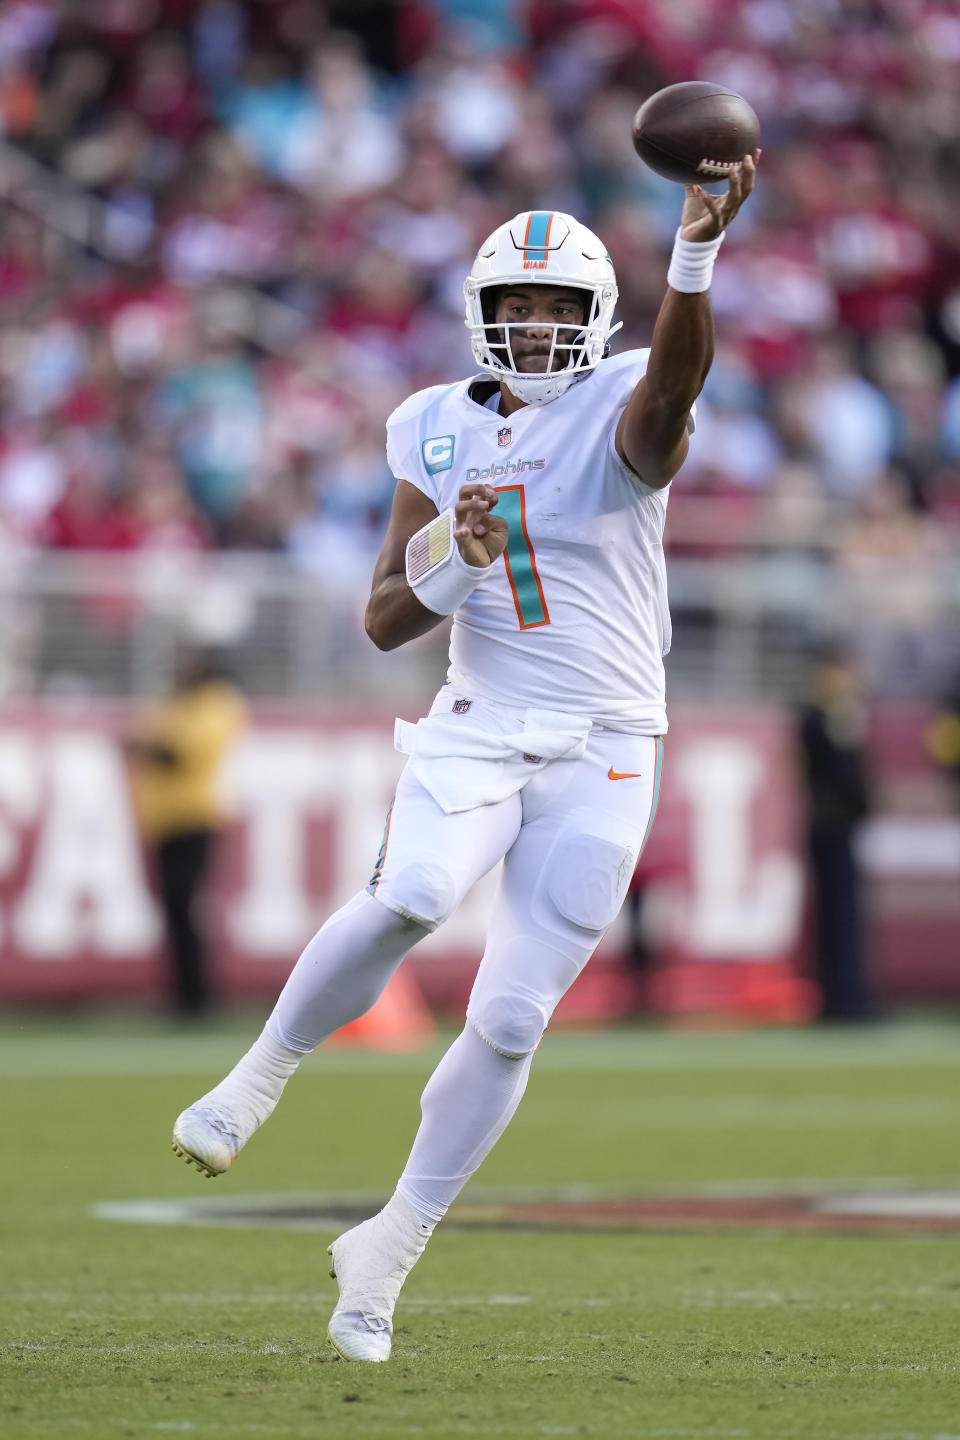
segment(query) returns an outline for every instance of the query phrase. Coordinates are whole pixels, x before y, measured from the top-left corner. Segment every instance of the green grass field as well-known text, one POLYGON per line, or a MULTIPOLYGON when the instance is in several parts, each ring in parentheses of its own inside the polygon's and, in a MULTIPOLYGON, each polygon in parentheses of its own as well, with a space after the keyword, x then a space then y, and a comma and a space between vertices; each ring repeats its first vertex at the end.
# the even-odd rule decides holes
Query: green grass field
MULTIPOLYGON (((404 1058, 338 1051, 313 1056, 230 1176, 207 1182, 171 1155, 168 1135, 174 1115, 229 1067, 259 1023, 226 1022, 209 1031, 180 1035, 146 1019, 6 1020, 0 1024, 2 1211, 0 1222, 0 1434, 4 1440, 110 1440, 177 1432, 199 1437, 589 1436, 756 1440, 958 1440, 960 1430, 960 1231, 812 1232, 777 1229, 595 1232, 440 1229, 401 1297, 391 1364, 362 1368, 336 1361, 324 1337, 336 1290, 326 1273, 330 1231, 147 1225, 96 1218, 96 1203, 351 1189, 389 1194, 415 1129, 419 1091, 439 1050, 404 1058)), ((586 1186, 625 1192, 909 1184, 959 1188, 960 1044, 950 1024, 882 1026, 868 1032, 701 1034, 645 1030, 547 1036, 517 1119, 476 1178, 476 1188, 586 1186)))

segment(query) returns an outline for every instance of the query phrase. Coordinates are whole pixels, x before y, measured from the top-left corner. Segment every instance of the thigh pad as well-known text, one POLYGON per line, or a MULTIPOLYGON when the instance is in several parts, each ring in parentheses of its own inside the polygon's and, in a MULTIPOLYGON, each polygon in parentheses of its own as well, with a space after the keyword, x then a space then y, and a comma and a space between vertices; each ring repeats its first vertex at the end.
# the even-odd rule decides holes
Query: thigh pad
POLYGON ((546 859, 532 897, 533 917, 551 929, 560 920, 587 932, 602 932, 616 917, 626 895, 639 852, 641 840, 635 830, 616 817, 598 810, 578 809, 566 818, 546 859))

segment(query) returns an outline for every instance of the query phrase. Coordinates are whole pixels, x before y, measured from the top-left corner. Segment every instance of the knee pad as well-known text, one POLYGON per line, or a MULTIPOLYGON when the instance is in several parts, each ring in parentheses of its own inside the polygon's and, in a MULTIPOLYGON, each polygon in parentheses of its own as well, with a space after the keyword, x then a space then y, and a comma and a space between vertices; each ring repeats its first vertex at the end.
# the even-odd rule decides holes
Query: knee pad
POLYGON ((601 935, 617 916, 627 892, 639 852, 639 842, 636 832, 613 816, 589 810, 578 810, 571 813, 558 835, 543 867, 531 898, 532 912, 539 921, 552 930, 573 925, 578 931, 601 935))
POLYGON ((440 863, 427 863, 406 866, 396 874, 384 877, 377 889, 376 898, 395 912, 418 923, 431 931, 448 919, 459 899, 457 884, 453 876, 440 863))
POLYGON ((509 1059, 522 1059, 535 1050, 546 1028, 548 1016, 538 1001, 531 995, 516 991, 493 994, 480 1001, 476 1008, 470 1007, 467 1014, 468 1023, 493 1050, 509 1059))

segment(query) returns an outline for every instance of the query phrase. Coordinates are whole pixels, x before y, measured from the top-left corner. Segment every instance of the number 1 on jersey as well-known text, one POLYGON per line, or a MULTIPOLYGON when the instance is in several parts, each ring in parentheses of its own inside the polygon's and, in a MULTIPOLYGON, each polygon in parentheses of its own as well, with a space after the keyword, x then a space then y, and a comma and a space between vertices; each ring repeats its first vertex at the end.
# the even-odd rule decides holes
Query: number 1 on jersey
POLYGON ((494 486, 499 496, 497 510, 509 523, 509 536, 504 559, 521 630, 551 623, 536 565, 535 555, 526 527, 524 485, 494 486))

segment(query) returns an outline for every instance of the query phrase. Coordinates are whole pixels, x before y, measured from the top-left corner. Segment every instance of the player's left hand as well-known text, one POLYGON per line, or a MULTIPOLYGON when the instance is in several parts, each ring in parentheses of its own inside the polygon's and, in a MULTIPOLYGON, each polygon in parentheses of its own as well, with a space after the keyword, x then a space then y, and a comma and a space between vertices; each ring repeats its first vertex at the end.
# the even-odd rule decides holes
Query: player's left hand
POLYGON ((730 172, 727 192, 722 195, 709 194, 700 185, 686 185, 680 228, 681 239, 694 242, 705 242, 716 238, 726 229, 754 188, 757 168, 762 151, 758 149, 751 154, 745 155, 743 161, 730 172))
POLYGON ((455 509, 454 536, 464 560, 473 566, 486 567, 493 563, 506 547, 509 531, 508 522, 502 517, 490 513, 498 502, 498 494, 492 486, 481 484, 467 484, 461 487, 455 509))

